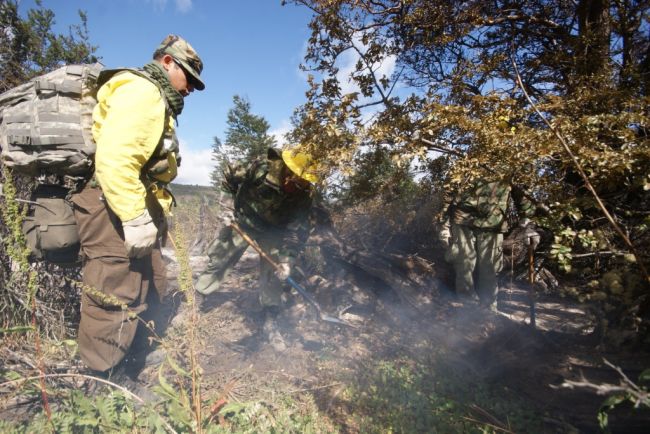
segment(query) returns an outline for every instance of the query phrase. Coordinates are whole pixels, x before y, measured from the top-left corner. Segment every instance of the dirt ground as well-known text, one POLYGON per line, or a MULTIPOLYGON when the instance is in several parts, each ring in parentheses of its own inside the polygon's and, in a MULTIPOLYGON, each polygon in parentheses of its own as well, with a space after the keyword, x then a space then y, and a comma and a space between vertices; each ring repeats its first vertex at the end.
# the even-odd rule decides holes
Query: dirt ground
MULTIPOLYGON (((545 432, 599 432, 596 413, 605 398, 590 391, 559 388, 564 380, 586 380, 618 384, 621 376, 605 364, 605 359, 622 369, 630 379, 636 380, 640 372, 650 366, 650 352, 610 350, 594 335, 595 319, 584 306, 539 295, 536 304, 536 329, 530 327, 529 304, 526 291, 515 284, 503 289, 499 295, 498 313, 489 312, 474 305, 460 303, 450 298, 425 297, 415 306, 406 304, 391 290, 373 290, 371 282, 350 281, 351 276, 342 274, 336 290, 328 292, 317 290, 316 295, 324 310, 336 316, 348 307, 340 316, 355 327, 348 327, 318 321, 313 308, 295 292, 286 292, 286 306, 280 317, 287 348, 284 352, 275 351, 263 335, 257 287, 258 255, 250 248, 219 291, 208 298, 200 315, 200 333, 203 345, 199 360, 204 371, 204 393, 238 401, 270 397, 279 392, 295 394, 308 393, 313 395, 320 409, 346 432, 356 432, 355 427, 349 423, 350 404, 341 399, 341 393, 350 382, 377 360, 396 360, 405 356, 426 363, 440 363, 441 358, 460 375, 466 374, 504 393, 511 400, 522 404, 544 418, 545 432), (363 303, 341 303, 342 298, 363 303)), ((650 425, 650 414, 624 406, 610 413, 611 432, 644 433, 650 425)), ((171 282, 179 272, 171 251, 166 251, 171 282)), ((192 270, 202 270, 208 257, 191 257, 192 270)), ((179 315, 171 325, 176 328, 183 315, 179 315)))

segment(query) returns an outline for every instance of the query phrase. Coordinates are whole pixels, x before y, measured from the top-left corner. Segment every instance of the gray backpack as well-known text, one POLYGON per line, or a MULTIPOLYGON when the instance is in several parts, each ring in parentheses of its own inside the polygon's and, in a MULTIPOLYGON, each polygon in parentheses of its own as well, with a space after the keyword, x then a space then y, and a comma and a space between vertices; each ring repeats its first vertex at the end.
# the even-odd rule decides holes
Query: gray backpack
POLYGON ((23 174, 34 176, 46 174, 77 176, 87 174, 92 166, 92 157, 95 152, 95 145, 92 135, 92 112, 96 102, 97 79, 103 68, 100 63, 89 65, 66 65, 7 91, 0 95, 0 155, 4 164, 23 174))
MULTIPOLYGON (((86 176, 91 172, 96 147, 92 135, 92 112, 96 103, 96 92, 102 64, 67 65, 35 78, 0 95, 0 157, 3 163, 18 173, 29 176, 40 177, 51 175, 86 176)), ((71 205, 67 199, 68 189, 59 185, 39 184, 32 193, 23 226, 26 242, 34 258, 65 266, 78 264, 79 236, 71 205)))
MULTIPOLYGON (((143 70, 130 68, 104 69, 100 63, 90 64, 66 65, 0 94, 0 158, 2 163, 23 175, 42 178, 57 178, 88 179, 92 172, 96 145, 92 136, 92 112, 97 103, 96 94, 99 87, 117 73, 128 70, 151 80, 150 76, 143 70)), ((78 264, 79 236, 72 207, 68 199, 69 189, 61 185, 41 183, 33 190, 23 227, 27 245, 30 249, 33 257, 64 266, 78 264)))

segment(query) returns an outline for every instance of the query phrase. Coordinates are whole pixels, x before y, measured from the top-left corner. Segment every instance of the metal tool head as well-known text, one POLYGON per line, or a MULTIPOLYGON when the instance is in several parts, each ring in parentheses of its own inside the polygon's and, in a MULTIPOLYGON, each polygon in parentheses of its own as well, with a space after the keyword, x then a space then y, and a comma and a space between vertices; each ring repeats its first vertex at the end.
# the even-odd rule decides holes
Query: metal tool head
POLYGON ((353 328, 357 328, 359 326, 356 326, 338 318, 319 312, 319 316, 320 320, 327 322, 334 323, 332 324, 342 325, 353 328))

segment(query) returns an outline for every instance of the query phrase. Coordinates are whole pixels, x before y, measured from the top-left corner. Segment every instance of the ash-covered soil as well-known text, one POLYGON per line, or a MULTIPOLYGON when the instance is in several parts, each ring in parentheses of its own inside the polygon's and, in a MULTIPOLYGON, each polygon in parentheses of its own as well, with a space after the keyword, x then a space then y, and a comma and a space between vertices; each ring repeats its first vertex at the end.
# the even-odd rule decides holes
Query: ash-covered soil
MULTIPOLYGON (((597 321, 586 306, 538 294, 535 306, 536 328, 530 327, 530 305, 526 288, 514 282, 500 292, 498 313, 489 312, 469 303, 461 303, 436 291, 424 290, 416 305, 405 303, 393 290, 372 288, 373 282, 364 282, 341 270, 327 288, 319 287, 318 279, 302 280, 306 288, 314 294, 324 311, 347 321, 350 327, 319 321, 314 310, 296 291, 286 290, 286 306, 278 319, 288 348, 280 353, 269 344, 262 330, 263 320, 258 302, 257 280, 259 256, 250 248, 218 292, 209 296, 199 314, 198 331, 201 341, 200 362, 203 372, 203 392, 205 396, 223 397, 226 401, 246 401, 254 399, 272 399, 279 394, 311 394, 321 410, 346 432, 357 432, 350 416, 356 412, 355 403, 343 397, 343 391, 369 370, 379 360, 411 360, 440 370, 440 366, 471 383, 478 382, 511 401, 530 409, 544 419, 545 432, 599 432, 596 414, 605 398, 591 391, 560 388, 564 380, 585 380, 618 384, 622 377, 605 364, 605 360, 621 368, 630 379, 637 379, 640 372, 650 366, 650 353, 637 350, 611 349, 601 343, 595 331, 597 321)), ((624 405, 610 413, 611 432, 645 432, 650 423, 650 414, 624 405)), ((183 303, 168 332, 172 335, 183 332, 190 311, 183 303)), ((166 250, 172 286, 179 271, 172 250, 166 250)), ((196 275, 205 266, 207 256, 191 257, 191 265, 196 275)), ((490 424, 490 415, 478 412, 476 418, 490 424)))

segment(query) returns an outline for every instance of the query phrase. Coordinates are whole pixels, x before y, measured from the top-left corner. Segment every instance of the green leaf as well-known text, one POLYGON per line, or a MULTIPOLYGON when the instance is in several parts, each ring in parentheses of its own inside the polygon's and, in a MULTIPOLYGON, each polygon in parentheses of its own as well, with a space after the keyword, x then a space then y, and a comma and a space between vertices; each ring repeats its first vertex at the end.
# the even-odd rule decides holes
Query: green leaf
POLYGON ((23 378, 23 376, 18 373, 14 371, 9 371, 3 374, 6 379, 10 381, 19 380, 23 378))
POLYGON ((639 382, 650 382, 650 369, 645 369, 647 370, 642 371, 640 375, 639 376, 639 382))
POLYGON ((238 413, 246 409, 247 405, 243 403, 239 403, 233 402, 234 403, 229 403, 224 406, 219 412, 218 414, 224 416, 230 413, 238 413))
POLYGON ((629 397, 625 394, 617 394, 608 397, 603 403, 600 408, 598 414, 598 419, 600 428, 604 430, 608 427, 608 412, 620 403, 625 401, 629 397))
POLYGON ((176 395, 178 394, 171 384, 169 384, 163 373, 163 365, 161 365, 158 376, 159 384, 163 392, 169 397, 176 400, 178 399, 176 395))
POLYGON ((179 366, 173 358, 169 355, 167 355, 166 360, 169 364, 172 369, 178 374, 189 378, 191 376, 190 373, 185 370, 179 366))

